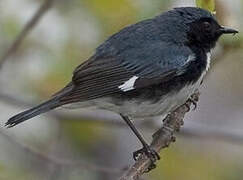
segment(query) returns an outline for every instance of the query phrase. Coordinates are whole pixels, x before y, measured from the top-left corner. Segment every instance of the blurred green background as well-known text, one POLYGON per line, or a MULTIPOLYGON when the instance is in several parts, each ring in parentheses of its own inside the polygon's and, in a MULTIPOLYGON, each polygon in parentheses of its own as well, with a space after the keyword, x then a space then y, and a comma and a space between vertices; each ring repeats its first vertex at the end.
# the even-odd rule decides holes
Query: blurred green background
MULTIPOLYGON (((114 33, 126 26, 144 19, 150 18, 176 6, 195 6, 195 2, 191 0, 184 1, 180 0, 75 0, 56 0, 54 4, 24 41, 16 53, 12 54, 0 70, 0 121, 1 125, 11 116, 30 106, 46 99, 62 87, 71 79, 74 68, 91 56, 97 46, 114 33)), ((85 110, 71 110, 61 109, 53 113, 43 115, 9 130, 0 129, 0 179, 7 180, 96 180, 115 180, 121 175, 120 171, 132 163, 132 152, 140 148, 140 144, 128 128, 117 126, 115 122, 122 122, 118 116, 109 112, 85 110)), ((182 132, 178 134, 177 142, 161 153, 162 158, 156 169, 143 178, 149 180, 160 180, 164 179, 173 180, 243 180, 243 83, 242 79, 243 69, 242 34, 240 33, 236 36, 224 36, 213 53, 212 67, 202 87, 200 101, 197 110, 188 114, 182 132)), ((40 0, 0 0, 0 55, 1 57, 25 25, 44 1, 40 0)), ((221 23, 238 29, 242 32, 243 1, 217 0, 216 5, 217 17, 221 23)), ((151 140, 151 134, 161 125, 161 120, 156 120, 139 125, 147 140, 151 140)))

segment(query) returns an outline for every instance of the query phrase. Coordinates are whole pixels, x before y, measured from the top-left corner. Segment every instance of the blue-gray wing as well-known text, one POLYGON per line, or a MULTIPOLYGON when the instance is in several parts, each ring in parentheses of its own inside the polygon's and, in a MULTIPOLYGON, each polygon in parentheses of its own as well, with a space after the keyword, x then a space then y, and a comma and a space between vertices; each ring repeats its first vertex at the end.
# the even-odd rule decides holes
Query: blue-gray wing
POLYGON ((123 66, 130 71, 132 71, 136 75, 140 77, 149 78, 155 78, 162 75, 166 75, 167 73, 172 72, 177 73, 174 75, 179 75, 183 73, 191 62, 195 60, 194 54, 189 47, 183 46, 169 45, 166 43, 161 42, 157 42, 151 44, 142 46, 135 49, 129 49, 124 52, 121 59, 122 63, 122 67, 123 66))
POLYGON ((182 47, 155 42, 155 43, 127 48, 122 53, 114 54, 103 54, 100 56, 96 54, 87 61, 79 66, 74 72, 72 82, 58 94, 68 88, 73 90, 71 92, 62 99, 67 103, 89 100, 110 95, 116 93, 125 93, 129 91, 135 90, 168 81, 184 73, 187 68, 195 59, 191 50, 187 47, 182 46, 182 47))

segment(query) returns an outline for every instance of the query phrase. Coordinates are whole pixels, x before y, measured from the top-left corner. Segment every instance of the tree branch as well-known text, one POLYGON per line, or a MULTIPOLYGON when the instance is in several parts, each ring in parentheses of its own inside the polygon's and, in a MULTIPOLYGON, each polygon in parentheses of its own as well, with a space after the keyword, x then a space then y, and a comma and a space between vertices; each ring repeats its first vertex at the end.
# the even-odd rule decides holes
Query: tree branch
MULTIPOLYGON (((180 128, 183 124, 183 120, 185 115, 189 110, 193 102, 189 100, 183 105, 178 108, 166 117, 164 121, 163 126, 153 135, 153 139, 151 144, 151 148, 155 150, 158 154, 163 148, 165 148, 169 146, 171 142, 175 142, 175 140, 174 133, 180 130, 180 128)), ((135 164, 130 167, 128 171, 124 173, 124 175, 119 179, 122 180, 137 180, 143 175, 150 165, 151 162, 149 158, 144 154, 139 157, 139 158, 135 163, 135 164)), ((199 93, 195 93, 192 97, 193 101, 197 102, 199 97, 199 93)))
POLYGON ((36 12, 30 20, 24 27, 7 51, 3 55, 0 59, 0 69, 1 69, 3 65, 10 56, 17 51, 22 42, 29 33, 37 24, 43 16, 51 7, 54 1, 55 0, 45 0, 44 2, 36 12))

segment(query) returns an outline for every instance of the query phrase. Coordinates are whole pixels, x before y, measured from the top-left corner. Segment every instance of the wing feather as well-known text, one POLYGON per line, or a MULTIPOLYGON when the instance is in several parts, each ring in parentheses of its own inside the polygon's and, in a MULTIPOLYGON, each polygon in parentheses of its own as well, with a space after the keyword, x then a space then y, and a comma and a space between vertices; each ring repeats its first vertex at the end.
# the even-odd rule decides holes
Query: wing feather
POLYGON ((131 51, 137 52, 139 54, 125 55, 133 53, 128 49, 124 54, 124 56, 93 56, 86 62, 77 67, 73 75, 72 82, 59 93, 61 93, 67 88, 72 88, 72 91, 60 99, 65 103, 70 103, 84 101, 102 97, 117 93, 126 93, 120 86, 135 76, 138 77, 134 83, 134 87, 129 87, 127 91, 135 91, 153 85, 165 82, 170 80, 184 72, 190 63, 194 61, 191 55, 192 53, 189 48, 181 47, 183 48, 173 48, 167 45, 161 44, 153 44, 153 53, 146 51, 147 47, 139 47, 142 49, 136 50, 132 49, 131 51))

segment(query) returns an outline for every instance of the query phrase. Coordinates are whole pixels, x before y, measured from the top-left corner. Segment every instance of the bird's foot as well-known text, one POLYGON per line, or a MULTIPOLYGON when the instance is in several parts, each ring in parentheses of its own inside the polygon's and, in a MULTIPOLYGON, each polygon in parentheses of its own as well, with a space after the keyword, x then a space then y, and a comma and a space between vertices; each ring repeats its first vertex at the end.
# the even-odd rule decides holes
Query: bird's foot
POLYGON ((187 100, 192 103, 193 107, 193 110, 196 110, 197 106, 197 100, 196 100, 191 97, 187 100))
POLYGON ((142 154, 144 154, 150 159, 151 163, 150 165, 145 172, 147 173, 148 172, 155 168, 156 168, 156 166, 155 162, 158 160, 160 160, 160 156, 159 155, 156 151, 152 149, 148 146, 144 146, 143 148, 138 150, 133 153, 133 157, 136 162, 142 154))
POLYGON ((192 95, 187 101, 185 104, 188 110, 187 111, 188 113, 191 109, 191 108, 189 104, 188 103, 188 102, 192 103, 193 107, 193 110, 196 110, 198 101, 198 98, 195 97, 195 95, 192 95))

